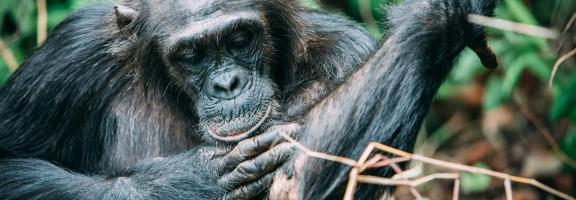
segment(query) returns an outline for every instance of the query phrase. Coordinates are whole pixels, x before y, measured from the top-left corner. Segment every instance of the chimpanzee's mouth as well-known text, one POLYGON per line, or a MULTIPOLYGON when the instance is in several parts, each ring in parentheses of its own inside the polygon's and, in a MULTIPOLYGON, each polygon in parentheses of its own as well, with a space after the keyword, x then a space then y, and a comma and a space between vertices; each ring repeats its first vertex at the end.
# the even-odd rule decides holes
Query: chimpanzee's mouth
POLYGON ((253 125, 237 130, 228 131, 224 133, 223 133, 217 129, 219 128, 214 127, 208 128, 208 132, 210 136, 217 140, 227 142, 235 142, 240 141, 249 137, 263 125, 271 115, 273 105, 269 104, 266 111, 262 117, 253 125))

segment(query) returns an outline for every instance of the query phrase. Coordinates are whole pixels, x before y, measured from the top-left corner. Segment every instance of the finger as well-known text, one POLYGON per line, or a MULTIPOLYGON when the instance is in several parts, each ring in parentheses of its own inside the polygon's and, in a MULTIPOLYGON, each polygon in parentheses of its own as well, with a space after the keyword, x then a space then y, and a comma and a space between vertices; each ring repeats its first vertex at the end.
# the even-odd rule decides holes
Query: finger
POLYGON ((291 137, 294 137, 296 133, 299 133, 301 129, 301 125, 300 125, 296 123, 289 123, 291 124, 280 125, 277 129, 277 131, 280 133, 278 134, 283 133, 291 137))
POLYGON ((490 69, 494 69, 498 66, 498 62, 495 54, 488 45, 486 38, 483 33, 479 40, 478 39, 469 45, 469 48, 473 50, 478 57, 480 58, 481 62, 486 68, 490 69))
POLYGON ((238 145, 229 153, 225 156, 222 160, 226 166, 235 167, 241 162, 258 155, 267 150, 271 148, 269 147, 281 138, 276 131, 270 131, 272 132, 267 132, 259 136, 244 140, 238 143, 238 145))
POLYGON ((243 162, 236 167, 231 173, 227 174, 220 179, 220 184, 225 185, 229 188, 235 188, 239 186, 256 180, 277 169, 281 165, 289 159, 292 154, 294 149, 292 144, 288 143, 282 143, 271 150, 251 160, 243 162))
POLYGON ((271 185, 274 175, 274 173, 271 173, 256 181, 238 188, 227 194, 221 199, 226 200, 248 199, 250 199, 254 198, 261 194, 263 192, 271 185))
POLYGON ((300 129, 300 126, 297 124, 290 124, 286 125, 277 126, 273 127, 266 132, 258 136, 248 139, 241 141, 228 155, 223 158, 223 164, 226 166, 235 167, 239 163, 253 157, 258 155, 268 150, 272 146, 280 141, 284 140, 279 134, 280 132, 285 133, 291 135, 300 129))

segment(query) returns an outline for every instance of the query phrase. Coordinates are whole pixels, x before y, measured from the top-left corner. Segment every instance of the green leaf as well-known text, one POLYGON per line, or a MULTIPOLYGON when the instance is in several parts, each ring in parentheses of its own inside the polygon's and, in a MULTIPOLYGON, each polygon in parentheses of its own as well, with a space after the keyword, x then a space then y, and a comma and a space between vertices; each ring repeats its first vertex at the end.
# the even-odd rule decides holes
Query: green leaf
POLYGON ((5 14, 12 10, 17 10, 19 2, 18 0, 2 0, 2 3, 0 3, 0 31, 4 24, 4 20, 5 14))
POLYGON ((68 7, 62 4, 54 4, 56 5, 49 6, 48 15, 48 22, 47 22, 49 27, 53 27, 55 26, 68 16, 72 10, 68 7))
POLYGON ((10 72, 10 71, 6 65, 4 61, 5 60, 0 59, 0 86, 7 80, 11 73, 10 72))
MULTIPOLYGON (((95 0, 71 0, 73 1, 69 1, 70 7, 71 8, 74 10, 84 7, 88 5, 94 4, 95 2, 95 0)), ((300 0, 303 1, 311 1, 309 0, 300 0)))
POLYGON ((2 13, 6 13, 8 11, 12 10, 16 10, 18 7, 20 0, 2 0, 2 2, 0 4, 0 12, 2 13))
POLYGON ((539 79, 544 80, 548 80, 551 75, 551 69, 553 65, 554 64, 550 62, 540 56, 536 54, 529 54, 524 58, 526 63, 527 63, 527 69, 539 78, 539 79))
POLYGON ((477 73, 483 69, 482 65, 477 55, 473 51, 469 49, 465 49, 461 54, 457 60, 456 65, 457 67, 454 68, 450 75, 450 80, 455 83, 469 83, 474 78, 477 73))
POLYGON ((522 74, 523 71, 526 65, 524 61, 523 57, 519 57, 516 61, 511 63, 505 70, 506 70, 502 84, 501 90, 501 94, 500 94, 502 99, 509 99, 511 95, 513 90, 522 74))
POLYGON ((509 63, 512 63, 505 68, 506 71, 502 85, 502 97, 509 98, 518 81, 521 76, 524 69, 528 69, 531 72, 537 76, 542 80, 547 80, 551 73, 547 66, 545 61, 537 54, 533 52, 528 52, 521 55, 514 60, 509 63))
POLYGON ((562 149, 570 158, 575 159, 576 159, 576 127, 572 127, 568 132, 568 134, 560 141, 562 141, 561 146, 562 149))
POLYGON ((485 111, 489 111, 498 107, 503 104, 505 98, 503 96, 502 79, 498 77, 493 76, 488 79, 487 85, 485 89, 483 107, 485 111))
POLYGON ((489 41, 489 45, 494 52, 498 57, 509 52, 509 49, 513 48, 509 43, 509 42, 503 39, 495 39, 489 41))
POLYGON ((315 1, 311 0, 299 0, 299 1, 303 6, 314 9, 319 9, 320 7, 315 1))
POLYGON ((12 10, 11 14, 14 19, 16 19, 20 29, 21 34, 24 35, 34 35, 36 34, 37 18, 35 5, 35 1, 21 1, 16 5, 18 5, 18 9, 12 10))
MULTIPOLYGON (((463 193, 469 194, 472 193, 477 193, 486 191, 487 189, 490 185, 492 178, 493 177, 483 175, 468 173, 463 173, 460 178, 460 185, 463 193)), ((478 167, 483 168, 488 168, 486 164, 482 163, 479 163, 474 166, 478 167)))
POLYGON ((446 82, 442 84, 439 89, 435 96, 436 99, 446 99, 452 96, 453 96, 454 93, 457 92, 457 88, 455 84, 452 84, 448 82, 446 82))
MULTIPOLYGON (((507 9, 497 9, 498 15, 501 18, 524 24, 539 25, 535 17, 521 1, 517 0, 505 0, 505 6, 500 6, 501 8, 504 7, 507 9)), ((529 36, 523 34, 515 33, 508 31, 498 30, 494 30, 497 32, 503 32, 508 35, 512 35, 514 37, 508 37, 505 39, 512 41, 519 39, 525 40, 529 40, 529 43, 536 45, 540 51, 548 56, 553 56, 552 52, 547 42, 544 38, 529 36)))
POLYGON ((524 4, 521 0, 504 0, 505 4, 508 8, 509 13, 513 16, 515 20, 517 20, 521 23, 536 25, 538 24, 537 20, 527 7, 524 4))
POLYGON ((572 121, 576 122, 576 116, 573 116, 576 111, 576 79, 575 77, 566 89, 557 91, 558 97, 557 96, 550 112, 550 115, 553 120, 557 120, 563 117, 570 117, 572 121))

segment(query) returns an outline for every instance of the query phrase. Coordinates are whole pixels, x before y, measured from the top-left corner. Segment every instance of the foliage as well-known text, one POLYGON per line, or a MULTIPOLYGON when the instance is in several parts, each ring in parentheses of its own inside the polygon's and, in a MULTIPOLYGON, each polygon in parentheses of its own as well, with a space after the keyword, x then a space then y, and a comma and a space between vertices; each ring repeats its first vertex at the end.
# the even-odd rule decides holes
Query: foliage
MULTIPOLYGON (((2 0, 0 3, 0 36, 14 54, 17 60, 21 63, 37 46, 36 38, 37 28, 37 12, 36 1, 32 0, 2 0)), ((47 0, 48 12, 48 22, 47 24, 50 30, 74 10, 90 3, 94 0, 47 0)), ((2 58, 0 58, 0 84, 4 82, 9 76, 10 72, 2 58)))
MULTIPOLYGON (((479 174, 467 173, 463 173, 460 179, 461 181, 461 188, 463 193, 475 193, 485 191, 490 185, 491 180, 493 179, 489 176, 479 174)), ((487 168, 488 167, 486 164, 482 163, 478 163, 475 167, 483 168, 487 168)))

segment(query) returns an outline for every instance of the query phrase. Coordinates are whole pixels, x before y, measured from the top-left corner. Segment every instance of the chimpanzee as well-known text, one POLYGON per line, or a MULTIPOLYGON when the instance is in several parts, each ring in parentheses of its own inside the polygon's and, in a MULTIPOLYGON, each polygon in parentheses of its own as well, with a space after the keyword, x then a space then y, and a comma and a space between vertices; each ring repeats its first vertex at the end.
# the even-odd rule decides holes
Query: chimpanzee
MULTIPOLYGON (((434 94, 450 69, 451 61, 466 46, 473 47, 488 64, 493 63, 481 29, 466 22, 466 13, 490 15, 495 0, 409 0, 391 11, 390 20, 392 29, 381 49, 375 53, 375 42, 356 24, 339 16, 305 9, 288 0, 125 0, 114 6, 104 5, 85 8, 70 16, 54 29, 47 40, 15 73, 0 90, 0 199, 240 199, 261 198, 271 186, 268 197, 274 199, 328 199, 340 197, 348 167, 295 154, 292 146, 281 142, 279 132, 291 133, 311 149, 352 157, 358 156, 368 142, 377 141, 408 150, 413 146, 415 134, 434 94)), ((379 198, 384 188, 362 186, 357 197, 370 199, 379 198)), ((384 169, 372 173, 384 175, 390 173, 384 169)))

